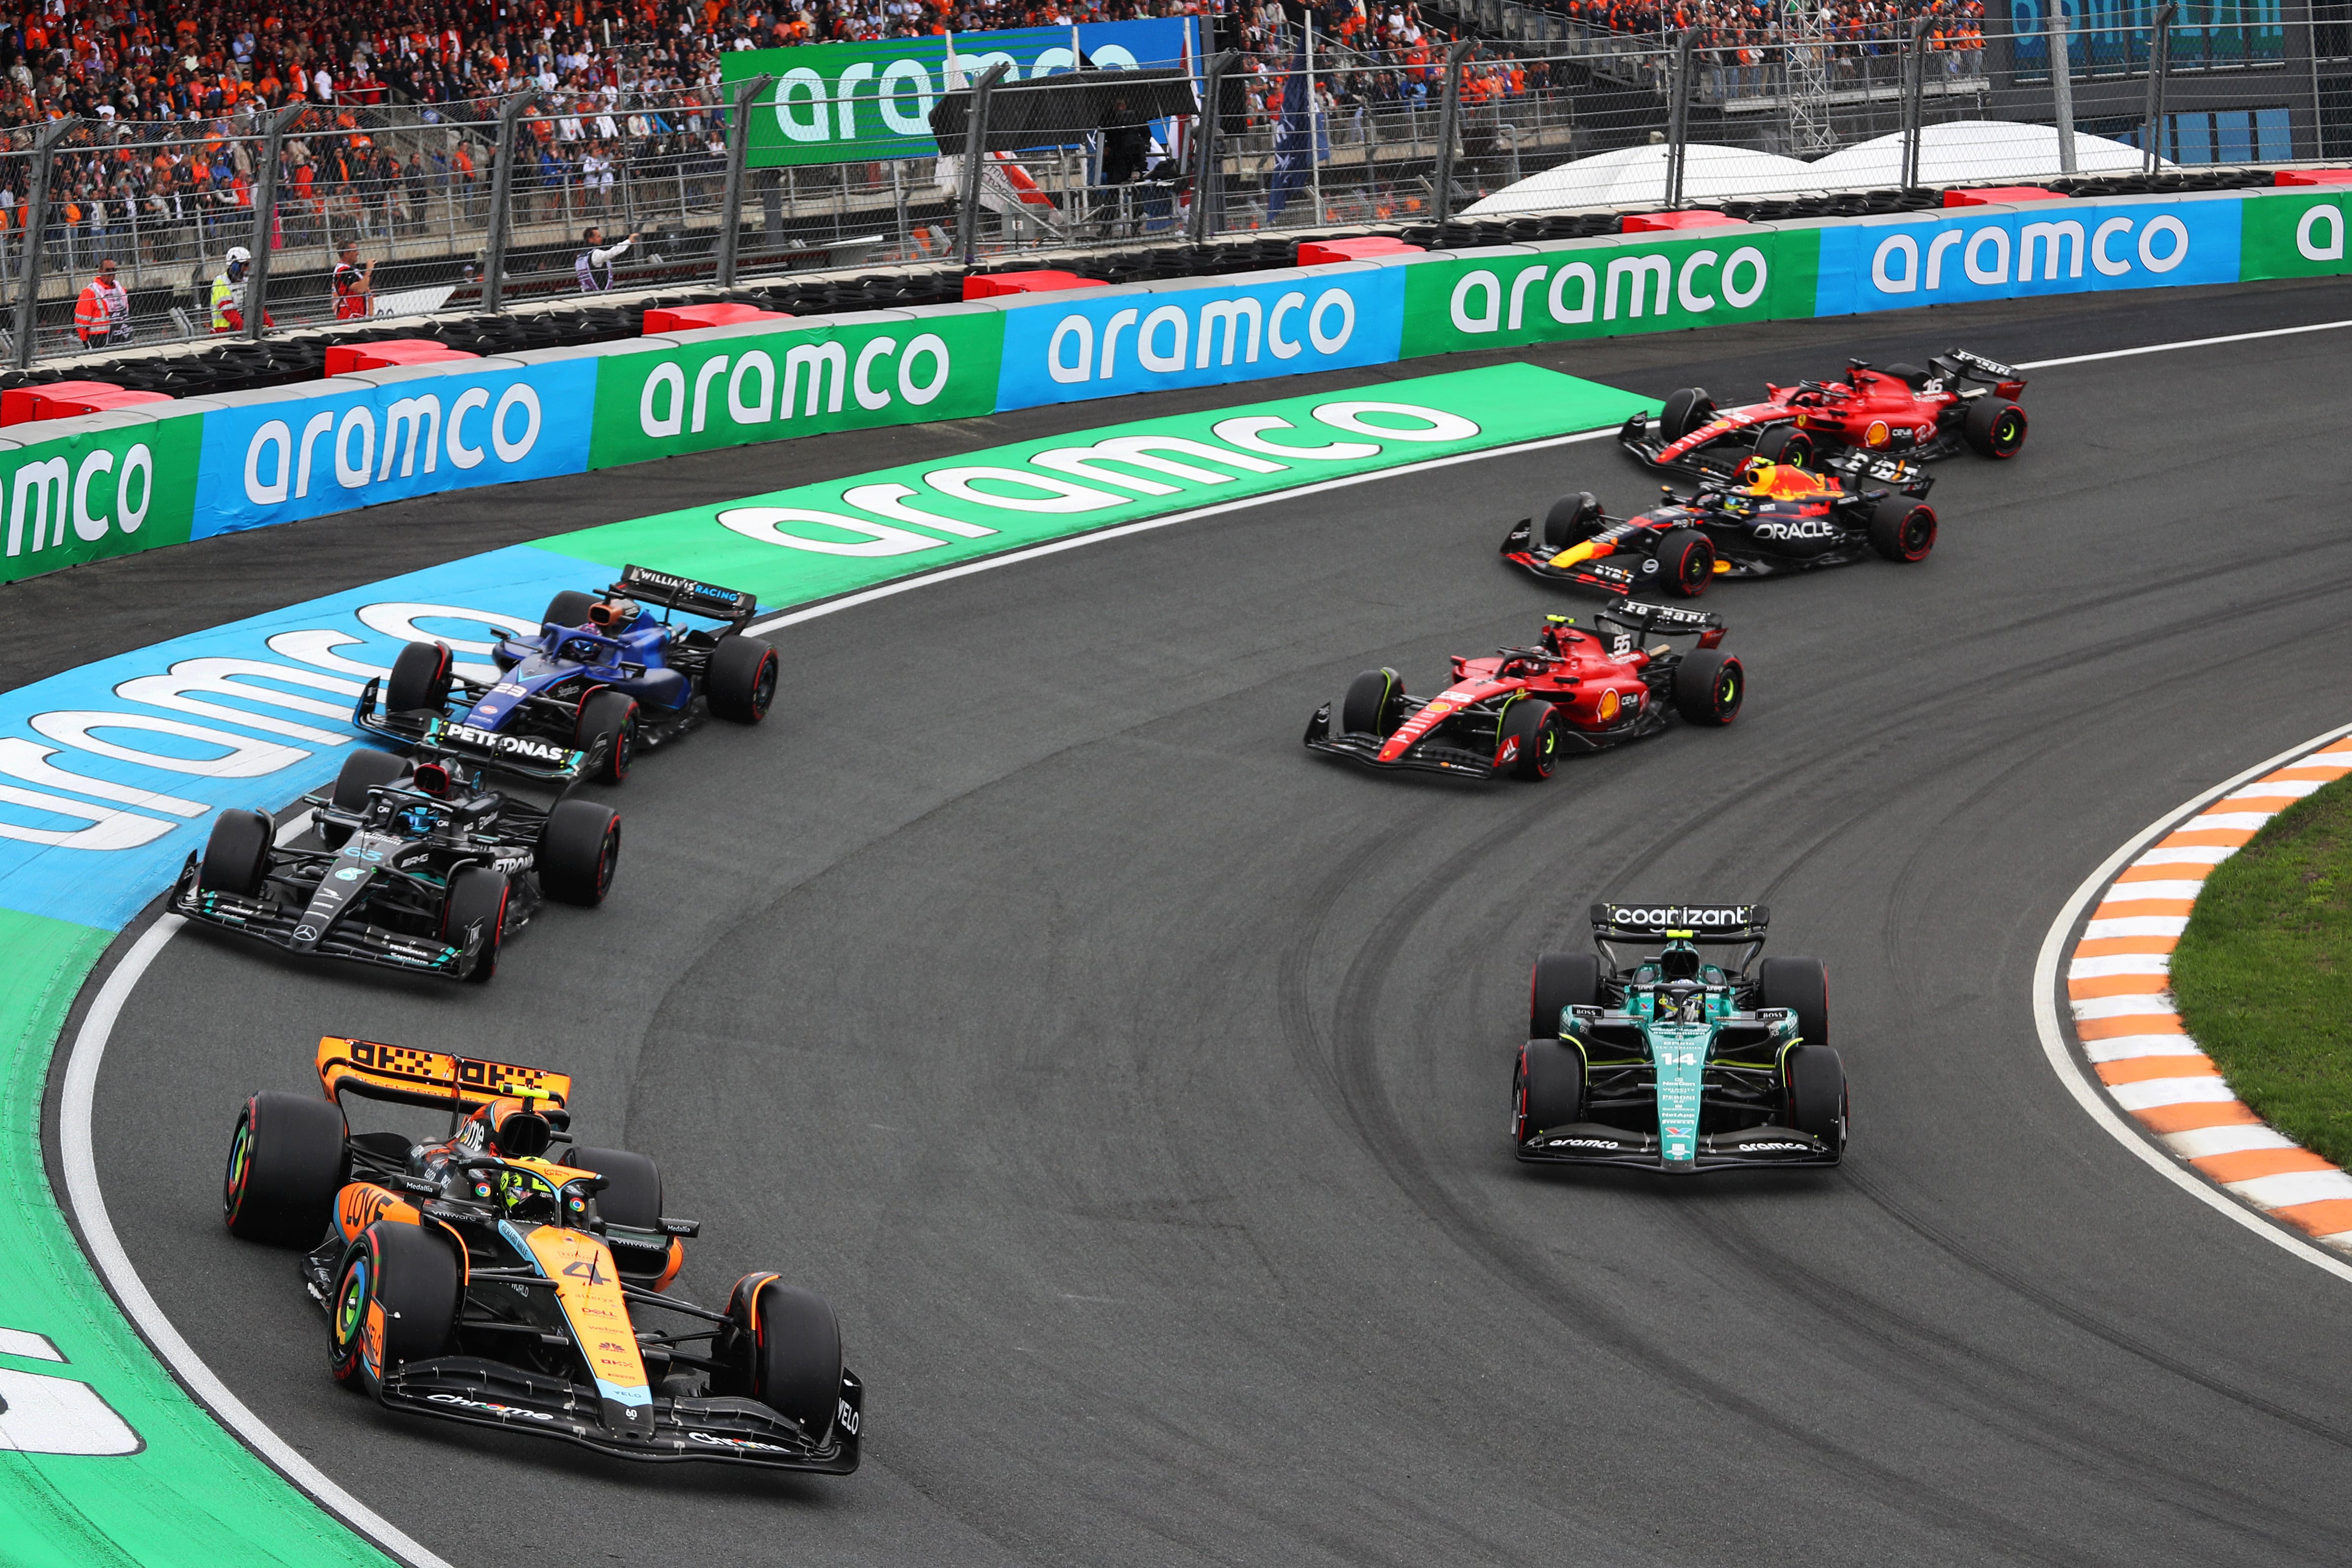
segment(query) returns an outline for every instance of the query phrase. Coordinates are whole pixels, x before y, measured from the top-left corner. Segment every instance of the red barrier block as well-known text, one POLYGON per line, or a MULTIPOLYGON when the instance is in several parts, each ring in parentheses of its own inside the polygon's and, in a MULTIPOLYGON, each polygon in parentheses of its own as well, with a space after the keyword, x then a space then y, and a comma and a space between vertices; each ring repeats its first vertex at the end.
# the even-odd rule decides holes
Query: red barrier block
POLYGON ((1730 217, 1721 212, 1710 209, 1686 209, 1683 210, 1627 215, 1622 221, 1621 232, 1624 234, 1671 231, 1722 226, 1748 226, 1745 221, 1730 217))
POLYGON ((2352 185, 2352 168, 2301 169, 2277 171, 2274 176, 2274 186, 2322 186, 2352 185))
POLYGON ((967 275, 963 281, 962 299, 971 300, 1011 295, 1108 287, 1104 281, 1085 278, 1066 270, 1041 269, 1024 271, 967 275))
POLYGON ((414 339, 330 346, 326 352, 325 374, 331 377, 364 370, 478 359, 480 355, 453 349, 437 340, 414 339))
POLYGON ((50 419, 64 418, 111 409, 174 401, 168 394, 124 389, 111 383, 71 381, 0 390, 0 426, 50 419))
POLYGON ((650 309, 645 311, 643 331, 646 335, 730 325, 767 319, 786 319, 788 314, 737 302, 717 302, 670 309, 650 309))
POLYGON ((2064 199, 2063 194, 2041 187, 2021 185, 1982 188, 1970 190, 1948 190, 1944 193, 1943 206, 1953 207, 2064 199))
POLYGON ((1424 252, 1426 247, 1407 243, 1389 236, 1370 236, 1346 239, 1302 241, 1297 249, 1297 266, 1314 266, 1391 255, 1424 252))

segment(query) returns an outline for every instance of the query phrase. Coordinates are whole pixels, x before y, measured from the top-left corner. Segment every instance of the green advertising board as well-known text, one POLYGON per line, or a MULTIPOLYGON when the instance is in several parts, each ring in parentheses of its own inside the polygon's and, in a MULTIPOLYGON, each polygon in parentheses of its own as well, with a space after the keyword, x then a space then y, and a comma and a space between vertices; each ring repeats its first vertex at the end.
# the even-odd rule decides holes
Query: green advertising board
POLYGON ((1812 316, 1820 251, 1817 230, 1780 231, 1759 226, 1725 229, 1676 239, 1632 237, 1417 262, 1407 267, 1401 358, 1627 333, 1680 330, 1719 323, 1812 316))
POLYGON ((2333 275, 2352 271, 2347 261, 2347 199, 2342 189, 2287 188, 2270 193, 2247 193, 2242 201, 2241 277, 2245 279, 2333 275))
POLYGON ((606 356, 599 361, 589 467, 596 468, 687 453, 848 429, 960 418, 994 411, 1003 331, 1002 312, 982 309, 927 315, 882 315, 779 322, 772 329, 744 329, 686 344, 606 356))
POLYGON ((159 419, 121 422, 0 450, 0 507, 5 507, 5 555, 0 558, 0 582, 11 582, 90 561, 189 541, 202 442, 203 414, 193 412, 159 419))
POLYGON ((751 107, 748 162, 754 167, 819 164, 880 159, 932 158, 940 153, 930 128, 930 112, 943 94, 963 89, 994 63, 1009 66, 1005 82, 1020 82, 1070 70, 1080 54, 1091 68, 1111 69, 1190 66, 1197 56, 1192 18, 1160 17, 1068 26, 1010 29, 730 52, 721 58, 722 79, 730 100, 738 83, 765 76, 774 79, 751 107))

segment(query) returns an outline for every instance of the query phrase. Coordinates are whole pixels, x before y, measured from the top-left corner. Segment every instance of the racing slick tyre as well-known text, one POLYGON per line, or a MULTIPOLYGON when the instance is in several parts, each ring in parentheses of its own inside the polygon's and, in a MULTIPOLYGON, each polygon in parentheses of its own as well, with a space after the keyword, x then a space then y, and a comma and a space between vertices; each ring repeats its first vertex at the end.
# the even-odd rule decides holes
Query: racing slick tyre
POLYGON ((598 602, 598 595, 573 590, 561 591, 551 597, 541 622, 569 628, 581 626, 588 623, 590 606, 598 602))
POLYGON ((1972 403, 1962 419, 1962 435, 1968 445, 1980 456, 2003 460, 2015 455, 2027 437, 2027 419, 2023 410, 2013 403, 1985 396, 1972 403))
POLYGON ((212 827, 199 867, 198 886, 203 889, 248 896, 260 892, 269 868, 273 830, 270 818, 256 811, 224 811, 212 827))
POLYGON ((638 726, 638 705, 626 694, 606 689, 592 693, 579 710, 572 745, 575 749, 593 752, 604 742, 604 759, 591 776, 597 783, 617 784, 625 781, 633 763, 638 726))
POLYGON ((1868 522, 1868 536, 1873 549, 1884 558, 1899 563, 1916 563, 1925 559, 1934 548, 1938 521, 1930 506, 1899 496, 1889 496, 1876 503, 1868 522))
POLYGON ((1777 425, 1767 429, 1757 440, 1754 456, 1765 461, 1811 468, 1815 462, 1815 450, 1811 436, 1791 425, 1777 425))
POLYGON ((486 984, 495 973, 509 906, 510 886, 506 873, 469 865, 451 877, 443 908, 440 940, 453 943, 463 942, 467 929, 478 921, 484 921, 484 943, 475 969, 465 977, 470 984, 486 984))
POLYGON ((1664 404, 1659 424, 1662 437, 1669 444, 1678 440, 1714 416, 1717 408, 1705 389, 1693 387, 1679 390, 1670 395, 1664 404))
POLYGON ((1557 500, 1547 513, 1544 524, 1544 543, 1554 549, 1564 549, 1591 539, 1602 526, 1602 510, 1600 501, 1590 492, 1578 492, 1557 500))
POLYGON ((1570 1005, 1598 1006, 1603 1001, 1599 957, 1591 953, 1553 953, 1539 954, 1532 970, 1530 984, 1529 1037, 1558 1038, 1560 1012, 1570 1005))
POLYGON ((657 1229, 662 1215, 663 1188, 656 1163, 649 1157, 628 1151, 575 1145, 563 1163, 572 1168, 593 1172, 608 1177, 607 1184, 594 1195, 600 1217, 606 1221, 640 1229, 657 1229))
POLYGON ((347 1173, 346 1126, 338 1104, 317 1097, 267 1089, 252 1096, 242 1109, 232 1137, 224 1179, 223 1215, 227 1227, 241 1239, 279 1245, 314 1246, 332 1223, 334 1204, 347 1173))
POLYGON ((333 786, 331 800, 336 809, 355 812, 366 809, 370 790, 394 782, 407 771, 407 761, 392 753, 369 748, 352 751, 344 759, 333 786))
POLYGON ((441 710, 449 698, 454 658, 448 644, 409 642, 396 656, 384 687, 384 702, 392 712, 404 712, 420 710, 441 710))
POLYGON ((1738 714, 1745 697, 1744 668, 1735 656, 1713 649, 1697 649, 1684 657, 1674 672, 1673 699, 1677 711, 1685 721, 1701 726, 1729 725, 1738 714))
POLYGON ((1559 751, 1561 721, 1558 706, 1532 699, 1524 699, 1512 702, 1504 718, 1496 756, 1496 768, 1508 766, 1516 778, 1538 782, 1551 776, 1559 751))
POLYGON ((812 1291, 786 1285, 774 1274, 752 1274, 737 1281, 727 1307, 728 1324, 717 1341, 717 1359, 737 1368, 725 1391, 744 1393, 800 1425, 811 1442, 822 1442, 833 1426, 840 1396, 842 1361, 837 1323, 830 1305, 812 1291))
POLYGON ((706 675, 706 687, 710 710, 717 717, 740 724, 756 724, 763 718, 772 700, 778 680, 778 660, 771 646, 761 639, 738 635, 725 637, 712 652, 706 675))
MULTIPOLYGON (((598 1217, 607 1224, 658 1233, 663 1211, 662 1184, 657 1166, 650 1157, 623 1150, 574 1146, 562 1162, 572 1167, 605 1175, 607 1183, 595 1195, 598 1217)), ((629 1283, 660 1289, 667 1283, 676 1254, 667 1237, 656 1243, 607 1232, 605 1237, 616 1265, 629 1283)))
POLYGON ((1385 739, 1402 724, 1406 694, 1402 679, 1393 669, 1384 668, 1361 672, 1351 680, 1340 706, 1340 729, 1343 733, 1374 733, 1385 739))
POLYGON ((384 1376, 405 1363, 438 1355, 448 1346, 460 1310, 461 1277, 457 1259, 449 1243, 415 1224, 381 1220, 372 1225, 346 1249, 329 1302, 331 1367, 338 1382, 354 1383, 371 1396, 380 1396, 384 1376))
MULTIPOLYGON (((330 795, 331 804, 340 810, 358 813, 366 809, 370 789, 399 781, 408 770, 408 763, 392 753, 362 747, 346 755, 330 795)), ((314 830, 329 848, 340 849, 350 836, 349 827, 320 818, 314 830)))
POLYGON ((594 907, 606 897, 620 849, 620 819, 617 813, 594 802, 568 798, 555 804, 540 836, 535 861, 541 889, 551 900, 583 907, 594 907))
POLYGON ((1704 594, 1714 574, 1716 553, 1712 543, 1704 533, 1693 529, 1672 529, 1658 540, 1653 554, 1644 559, 1640 568, 1643 587, 1655 587, 1671 596, 1696 597, 1704 594))
POLYGON ((1804 1044, 1789 1052, 1783 1068, 1790 1122, 1796 1130, 1822 1139, 1835 1152, 1842 1152, 1847 1117, 1847 1088, 1839 1054, 1824 1045, 1804 1044))
POLYGON ((1512 1116, 1513 1145, 1523 1145, 1529 1138, 1545 1130, 1567 1126, 1583 1120, 1584 1076, 1582 1057, 1577 1048, 1556 1038, 1534 1038, 1525 1043, 1514 1077, 1512 1116))
POLYGON ((1796 1013, 1800 1039, 1809 1045, 1826 1046, 1830 1038, 1827 1021, 1827 987, 1825 965, 1817 959, 1796 957, 1771 957, 1764 959, 1759 966, 1759 1006, 1769 1008, 1787 1008, 1796 1013))

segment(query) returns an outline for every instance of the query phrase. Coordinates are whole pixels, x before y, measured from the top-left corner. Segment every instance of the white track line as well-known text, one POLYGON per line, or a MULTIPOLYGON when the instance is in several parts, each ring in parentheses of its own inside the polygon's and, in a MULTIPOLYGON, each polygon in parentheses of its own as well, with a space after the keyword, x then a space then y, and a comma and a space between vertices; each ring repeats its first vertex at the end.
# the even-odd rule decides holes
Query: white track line
MULTIPOLYGON (((110 976, 79 1030, 69 1059, 60 1110, 60 1142, 69 1201, 89 1252, 127 1313, 192 1391, 223 1421, 292 1480, 378 1545, 417 1568, 453 1568, 353 1498, 297 1452, 240 1402, 171 1324, 124 1253, 107 1215, 90 1149, 97 1071, 116 1019, 131 989, 183 922, 167 914, 144 934, 110 976)), ((2352 1267, 2284 1233, 2190 1176, 2139 1137, 2085 1080, 2065 1049, 2051 1004, 2059 947, 2084 904, 2134 852, 2198 807, 2279 764, 2276 758, 2224 784, 2157 824, 2118 851, 2073 896, 2043 944, 2035 981, 2042 1043, 2055 1070, 2092 1118, 2170 1180, 2257 1232, 2350 1280, 2352 1267)), ((765 633, 955 578, 1178 523, 1475 460, 1538 450, 1601 438, 1612 432, 1601 429, 1462 454, 1274 491, 1063 539, 888 584, 753 623, 749 631, 765 633)), ((2021 364, 2017 369, 2034 369, 2352 326, 2341 321, 2169 343, 2021 364)))
POLYGON ((2242 342, 2352 327, 2352 321, 2339 321, 2179 342, 2033 362, 2023 362, 2014 367, 2022 370, 2043 369, 2180 350, 2242 342))
POLYGON ((111 1226, 99 1182, 91 1133, 96 1082, 106 1047, 123 1005, 157 955, 184 923, 181 917, 167 913, 140 937, 102 985, 77 1034, 64 1081, 60 1108, 60 1153, 68 1197, 86 1249, 124 1311, 152 1347, 210 1412, 290 1480, 376 1545, 415 1568, 451 1568, 450 1564, 362 1503, 306 1458, 243 1404, 176 1330, 147 1287, 111 1226))
POLYGON ((2079 886, 2050 926, 2037 958, 2032 983, 2038 1031, 2046 1060, 2084 1110, 2118 1142, 2182 1190, 2247 1229, 2338 1278, 2352 1281, 2352 1264, 2237 1201, 2164 1149, 2119 1114, 2105 1086, 2093 1080, 2068 1047, 2060 1023, 2058 971, 2076 921, 2114 879, 2143 849, 2212 802, 2352 732, 2350 723, 2290 748, 2195 797, 2168 813, 2120 847, 2079 886))

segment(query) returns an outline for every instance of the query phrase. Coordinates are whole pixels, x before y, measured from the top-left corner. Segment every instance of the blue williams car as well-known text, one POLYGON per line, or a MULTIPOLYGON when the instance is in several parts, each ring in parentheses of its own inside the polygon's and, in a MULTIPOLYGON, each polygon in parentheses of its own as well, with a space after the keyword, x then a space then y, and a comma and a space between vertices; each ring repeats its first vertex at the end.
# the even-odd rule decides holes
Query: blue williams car
POLYGON ((1524 1162, 1613 1164, 1670 1172, 1780 1165, 1824 1166, 1839 1164, 1846 1144, 1849 1106, 1843 1063, 1828 1043, 1825 968, 1816 959, 1759 958, 1769 914, 1764 906, 1614 903, 1591 906, 1596 954, 1550 952, 1538 957, 1531 979, 1529 1037, 1519 1054, 1512 1084, 1511 1136, 1516 1156, 1524 1162))
POLYGON ((626 776, 637 751, 660 746, 695 729, 711 715, 746 725, 760 722, 773 699, 779 666, 772 647, 741 630, 758 613, 755 595, 631 565, 600 595, 567 590, 551 597, 536 637, 503 640, 492 652, 501 679, 487 686, 456 674, 451 647, 441 642, 410 642, 397 656, 387 679, 368 681, 353 711, 359 727, 429 752, 449 753, 548 781, 618 783, 626 776), (677 624, 674 613, 717 624, 714 630, 677 624))

